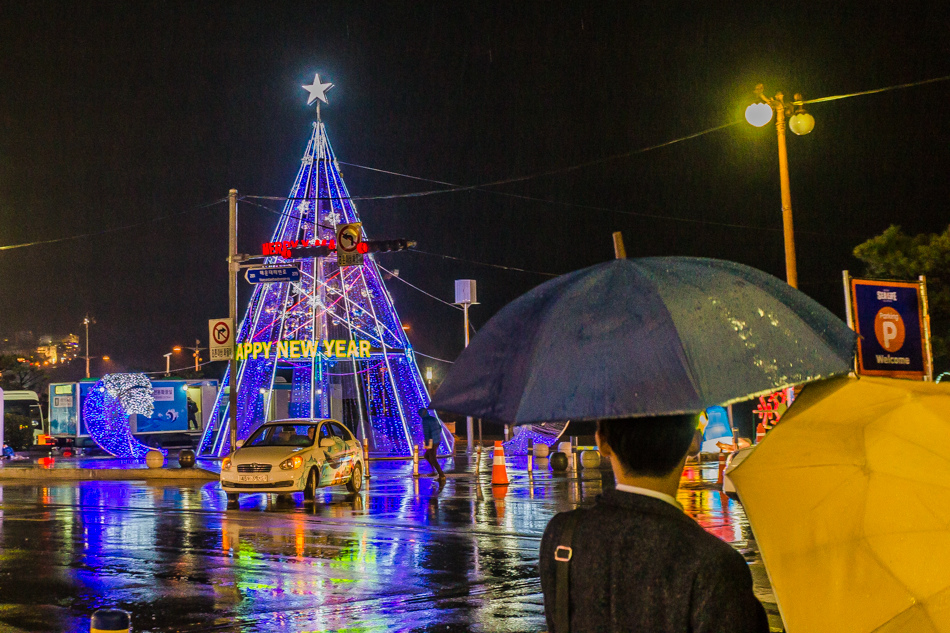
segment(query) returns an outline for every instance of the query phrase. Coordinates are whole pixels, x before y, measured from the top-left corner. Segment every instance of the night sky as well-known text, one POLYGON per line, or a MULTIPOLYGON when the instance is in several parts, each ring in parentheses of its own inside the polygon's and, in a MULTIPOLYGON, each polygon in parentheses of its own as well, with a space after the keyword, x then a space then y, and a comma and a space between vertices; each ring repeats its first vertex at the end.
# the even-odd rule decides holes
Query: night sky
MULTIPOLYGON (((139 226, 52 244, 0 251, 0 335, 31 329, 37 334, 80 333, 83 315, 93 315, 92 355, 111 354, 115 368, 160 370, 171 345, 207 341, 207 319, 227 315, 227 205, 200 208, 238 189, 241 195, 287 196, 315 119, 302 86, 319 76, 335 85, 321 114, 339 161, 468 186, 553 170, 655 145, 742 118, 756 84, 810 99, 950 75, 950 41, 943 3, 455 2, 0 2, 0 7, 0 246, 139 226)), ((371 238, 408 237, 428 252, 551 274, 571 271, 612 258, 611 231, 623 231, 629 256, 676 255, 712 256, 746 263, 785 278, 775 127, 755 129, 744 123, 669 147, 493 189, 538 200, 477 191, 356 203, 371 238)), ((788 138, 801 289, 843 317, 841 269, 862 270, 852 248, 896 222, 910 232, 938 232, 947 226, 950 81, 810 106, 817 125, 810 136, 788 138)), ((404 252, 379 256, 406 280, 451 302, 454 278, 476 278, 481 304, 470 311, 476 329, 506 303, 549 277, 404 252)), ((426 354, 453 360, 462 348, 461 314, 393 280, 389 287, 415 347, 426 354)), ((343 177, 354 196, 405 193, 441 187, 342 164, 343 177)), ((270 236, 277 216, 244 202, 240 206, 240 250, 255 254, 270 236)), ((250 288, 242 281, 242 312, 250 288)))

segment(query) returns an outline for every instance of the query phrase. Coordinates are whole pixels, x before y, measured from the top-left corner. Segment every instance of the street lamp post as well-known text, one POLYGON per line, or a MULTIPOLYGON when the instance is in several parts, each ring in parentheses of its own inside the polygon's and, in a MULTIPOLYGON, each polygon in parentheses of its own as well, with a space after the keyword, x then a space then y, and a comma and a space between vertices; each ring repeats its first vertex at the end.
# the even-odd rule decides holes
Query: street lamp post
POLYGON ((90 318, 87 314, 83 322, 85 329, 85 350, 86 370, 86 379, 90 378, 90 359, 92 358, 89 354, 89 326, 91 323, 95 323, 95 320, 90 318))
POLYGON ((775 112, 779 159, 782 208, 787 281, 790 286, 798 288, 796 258, 786 142, 786 118, 788 118, 788 126, 796 135, 804 135, 810 133, 814 127, 814 118, 804 110, 801 94, 795 94, 792 102, 786 104, 781 92, 770 98, 764 94, 764 85, 758 84, 754 91, 761 101, 750 105, 746 110, 745 116, 748 122, 757 127, 765 126, 771 119, 773 110, 775 112))
MULTIPOLYGON (((467 349, 470 341, 470 328, 468 310, 471 305, 477 305, 476 280, 455 280, 455 304, 460 305, 463 309, 464 344, 467 349)), ((470 416, 466 418, 466 452, 471 454, 474 437, 474 427, 473 418, 470 416)), ((479 434, 479 452, 481 449, 481 434, 479 434)))
POLYGON ((180 353, 182 348, 179 346, 175 346, 171 352, 164 354, 166 361, 166 370, 165 375, 168 376, 170 375, 170 360, 171 356, 175 353, 180 353))

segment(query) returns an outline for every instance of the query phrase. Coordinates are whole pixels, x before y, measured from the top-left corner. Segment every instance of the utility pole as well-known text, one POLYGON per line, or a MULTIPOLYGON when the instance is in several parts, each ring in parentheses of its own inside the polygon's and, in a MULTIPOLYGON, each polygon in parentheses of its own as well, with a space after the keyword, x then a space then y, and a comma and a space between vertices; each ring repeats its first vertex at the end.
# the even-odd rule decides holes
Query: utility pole
MULTIPOLYGON (((237 201, 238 191, 231 188, 228 195, 229 208, 229 314, 234 332, 232 338, 236 346, 237 332, 237 287, 240 264, 238 260, 237 219, 237 201)), ((229 365, 229 408, 230 448, 231 455, 236 451, 237 433, 236 425, 237 421, 237 389, 236 385, 237 373, 235 355, 232 347, 232 356, 229 365)))
MULTIPOLYGON (((468 347, 470 340, 470 328, 468 310, 470 305, 477 304, 476 295, 476 280, 455 280, 455 304, 462 306, 464 317, 464 339, 465 347, 468 347)), ((467 453, 471 453, 474 440, 474 429, 473 418, 470 416, 466 418, 466 425, 467 453)))

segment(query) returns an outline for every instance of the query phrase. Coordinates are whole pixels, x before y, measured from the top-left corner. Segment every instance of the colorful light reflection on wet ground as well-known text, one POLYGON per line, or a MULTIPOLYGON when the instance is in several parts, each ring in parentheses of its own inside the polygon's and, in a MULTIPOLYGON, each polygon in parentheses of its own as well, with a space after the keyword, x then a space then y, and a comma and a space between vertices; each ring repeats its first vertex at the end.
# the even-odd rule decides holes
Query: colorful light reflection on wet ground
MULTIPOLYGON (((88 631, 88 616, 99 607, 120 607, 133 613, 134 631, 490 631, 525 632, 545 630, 537 567, 539 541, 552 514, 589 502, 614 481, 607 471, 584 472, 581 479, 555 476, 545 469, 528 478, 523 459, 509 459, 510 486, 504 496, 494 496, 487 467, 479 480, 468 475, 452 476, 440 492, 436 479, 412 480, 407 463, 374 463, 373 477, 360 495, 347 495, 343 487, 322 493, 316 505, 304 504, 300 494, 287 498, 262 495, 243 496, 239 509, 229 508, 218 484, 156 486, 140 482, 5 483, 0 490, 0 629, 7 631, 88 631)), ((770 597, 741 506, 715 491, 715 466, 686 469, 679 498, 687 511, 708 530, 747 554, 763 599, 770 597)), ((471 471, 462 456, 455 468, 471 471)))

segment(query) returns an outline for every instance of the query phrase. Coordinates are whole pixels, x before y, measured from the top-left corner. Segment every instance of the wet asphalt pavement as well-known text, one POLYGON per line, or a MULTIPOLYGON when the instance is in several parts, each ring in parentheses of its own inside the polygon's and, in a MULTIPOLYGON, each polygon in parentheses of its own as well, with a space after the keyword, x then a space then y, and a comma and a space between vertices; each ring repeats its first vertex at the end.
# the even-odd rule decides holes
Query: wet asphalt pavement
MULTIPOLYGON (((539 541, 552 514, 586 503, 614 483, 608 471, 582 471, 582 478, 569 478, 538 469, 529 479, 524 458, 508 460, 511 486, 497 499, 490 483, 490 457, 478 480, 469 474, 452 475, 440 492, 437 479, 412 480, 408 463, 377 462, 361 494, 348 495, 342 486, 321 493, 316 504, 304 504, 301 493, 285 498, 262 494, 242 496, 239 508, 229 507, 218 483, 159 485, 141 482, 2 482, 0 505, 0 631, 60 632, 88 631, 90 614, 97 608, 116 607, 132 612, 134 632, 202 631, 241 632, 288 631, 543 631, 545 626, 537 568, 539 541)), ((687 467, 678 499, 704 528, 735 546, 750 561, 757 590, 778 630, 779 621, 742 507, 715 490, 716 468, 687 467)), ((474 468, 461 455, 453 466, 460 471, 474 468)))

